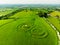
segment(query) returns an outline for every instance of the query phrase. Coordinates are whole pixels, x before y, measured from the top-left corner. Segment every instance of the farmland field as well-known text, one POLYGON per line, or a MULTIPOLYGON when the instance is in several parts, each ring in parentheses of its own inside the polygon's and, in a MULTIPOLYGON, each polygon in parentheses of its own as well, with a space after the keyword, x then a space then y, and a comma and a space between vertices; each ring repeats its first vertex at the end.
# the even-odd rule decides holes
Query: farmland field
POLYGON ((56 27, 59 32, 60 32, 60 22, 57 18, 53 17, 49 17, 48 20, 56 27))
MULTIPOLYGON (((56 13, 52 14, 53 13, 49 14, 53 16, 49 16, 49 18, 45 12, 44 14, 45 10, 37 8, 35 9, 36 8, 31 9, 31 8, 22 7, 22 10, 20 7, 17 11, 17 9, 8 10, 8 12, 5 8, 6 11, 1 11, 0 14, 0 45, 58 45, 59 44, 60 45, 58 42, 59 41, 58 38, 59 40, 57 33, 57 31, 60 32, 60 22, 58 17, 57 19, 54 15, 56 13), (52 24, 53 24, 56 29, 56 31, 48 22, 48 21, 52 24), (44 11, 42 12, 41 10, 42 10, 44 11)), ((46 10, 48 13, 49 11, 46 10)), ((56 15, 58 15, 57 13, 56 15)))
POLYGON ((5 9, 0 9, 0 16, 3 16, 10 13, 14 11, 15 10, 11 9, 9 11, 9 8, 7 9, 3 10, 5 9))

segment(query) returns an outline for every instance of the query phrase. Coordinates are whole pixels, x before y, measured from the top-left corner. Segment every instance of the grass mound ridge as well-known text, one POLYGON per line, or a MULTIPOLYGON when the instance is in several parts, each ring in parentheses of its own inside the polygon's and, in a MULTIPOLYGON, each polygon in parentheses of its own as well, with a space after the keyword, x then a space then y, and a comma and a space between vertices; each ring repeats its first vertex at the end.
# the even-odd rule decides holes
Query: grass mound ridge
POLYGON ((37 28, 33 28, 32 33, 32 37, 35 38, 40 38, 38 39, 46 38, 48 36, 48 32, 45 31, 40 29, 40 27, 37 31, 37 28))

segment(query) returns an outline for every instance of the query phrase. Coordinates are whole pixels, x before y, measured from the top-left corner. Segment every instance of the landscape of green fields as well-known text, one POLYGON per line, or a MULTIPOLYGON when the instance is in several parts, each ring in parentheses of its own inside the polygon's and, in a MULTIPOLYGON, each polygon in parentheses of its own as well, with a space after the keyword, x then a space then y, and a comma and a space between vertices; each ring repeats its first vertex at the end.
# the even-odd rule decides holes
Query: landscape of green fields
POLYGON ((41 5, 36 6, 34 4, 32 8, 31 4, 30 6, 26 5, 28 6, 18 6, 20 5, 16 6, 16 4, 14 8, 14 6, 10 7, 8 7, 0 8, 1 9, 0 12, 0 45, 60 45, 60 9, 55 7, 60 7, 58 6, 53 5, 55 6, 47 5, 45 5, 46 6, 49 6, 47 7, 46 7, 45 8, 43 4, 42 7, 40 7, 39 6, 41 5), (42 8, 43 7, 44 7, 44 8, 42 8))

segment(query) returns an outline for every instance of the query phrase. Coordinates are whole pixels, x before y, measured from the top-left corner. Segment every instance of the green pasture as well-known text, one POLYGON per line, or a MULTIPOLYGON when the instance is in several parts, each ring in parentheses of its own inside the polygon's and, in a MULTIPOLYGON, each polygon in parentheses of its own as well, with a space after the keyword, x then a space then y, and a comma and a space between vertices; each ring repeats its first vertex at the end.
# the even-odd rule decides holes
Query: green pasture
POLYGON ((49 17, 48 20, 49 21, 56 27, 59 32, 60 32, 60 20, 55 17, 49 17))
POLYGON ((26 12, 27 11, 22 11, 20 12, 19 12, 14 15, 9 17, 9 19, 4 20, 0 20, 0 26, 1 24, 0 29, 0 45, 57 45, 58 43, 58 39, 55 29, 54 31, 48 23, 47 24, 45 20, 37 15, 36 14, 34 11, 30 11, 26 12), (13 20, 13 18, 14 18, 14 19, 13 20))

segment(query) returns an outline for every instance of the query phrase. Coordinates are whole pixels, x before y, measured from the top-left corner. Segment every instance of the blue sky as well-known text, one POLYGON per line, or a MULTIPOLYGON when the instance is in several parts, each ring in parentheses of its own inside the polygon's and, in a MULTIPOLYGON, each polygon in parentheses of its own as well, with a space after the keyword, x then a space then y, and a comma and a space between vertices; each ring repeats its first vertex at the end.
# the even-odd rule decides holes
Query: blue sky
POLYGON ((60 0, 0 0, 0 4, 60 4, 60 0))

